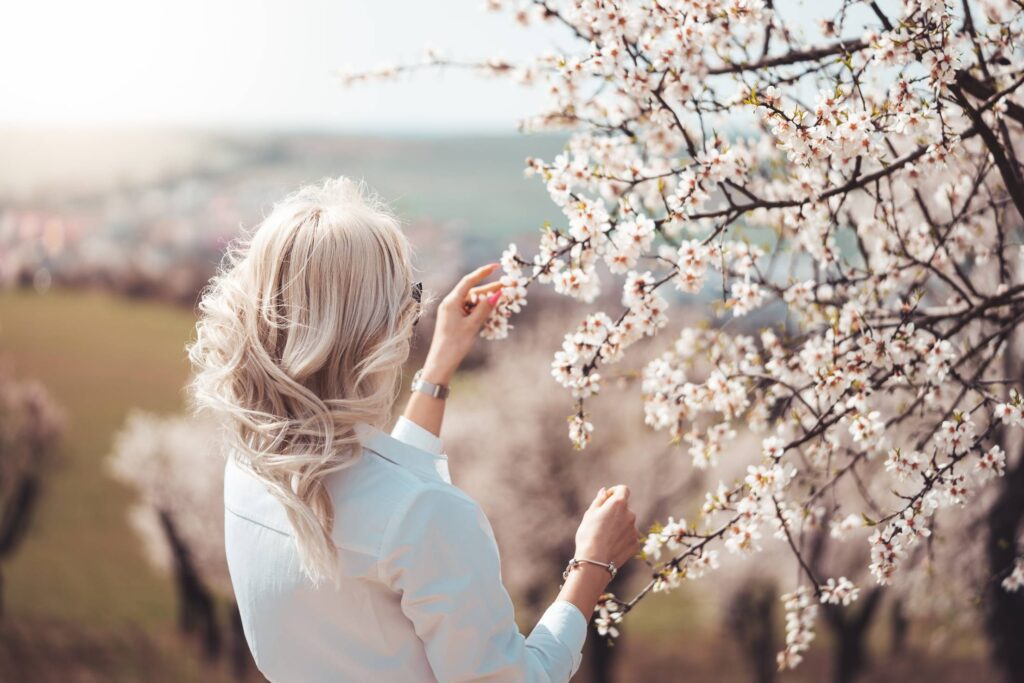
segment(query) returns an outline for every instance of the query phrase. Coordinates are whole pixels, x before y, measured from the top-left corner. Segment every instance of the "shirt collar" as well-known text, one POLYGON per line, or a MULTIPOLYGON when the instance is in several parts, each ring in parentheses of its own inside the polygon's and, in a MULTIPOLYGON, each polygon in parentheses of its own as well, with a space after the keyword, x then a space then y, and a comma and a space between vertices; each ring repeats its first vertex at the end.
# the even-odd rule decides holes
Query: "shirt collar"
POLYGON ((355 430, 364 449, 371 451, 394 463, 431 478, 450 483, 447 457, 443 454, 434 454, 399 440, 377 428, 365 423, 355 425, 355 430))

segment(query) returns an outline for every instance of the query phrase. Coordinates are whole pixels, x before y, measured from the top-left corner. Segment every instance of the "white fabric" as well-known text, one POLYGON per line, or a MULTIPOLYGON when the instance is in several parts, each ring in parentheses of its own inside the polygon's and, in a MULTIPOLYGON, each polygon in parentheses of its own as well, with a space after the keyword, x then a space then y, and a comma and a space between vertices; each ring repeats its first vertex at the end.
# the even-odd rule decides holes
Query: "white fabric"
POLYGON ((498 551, 490 525, 478 504, 451 483, 439 438, 401 417, 391 435, 360 424, 363 455, 350 467, 329 477, 327 483, 335 508, 334 541, 339 548, 340 584, 314 587, 302 574, 285 510, 250 472, 230 458, 225 471, 225 534, 228 563, 246 637, 259 669, 271 681, 292 683, 315 682, 524 681, 565 682, 578 670, 587 622, 576 606, 559 600, 552 604, 526 639, 517 630, 511 601, 501 581, 498 551))

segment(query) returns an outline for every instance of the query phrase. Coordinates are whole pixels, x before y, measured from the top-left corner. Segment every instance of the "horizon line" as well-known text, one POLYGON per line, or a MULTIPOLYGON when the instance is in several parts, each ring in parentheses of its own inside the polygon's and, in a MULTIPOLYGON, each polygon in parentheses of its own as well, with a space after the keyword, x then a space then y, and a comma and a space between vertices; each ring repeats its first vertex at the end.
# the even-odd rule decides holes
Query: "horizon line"
POLYGON ((514 126, 507 127, 499 126, 405 127, 345 126, 341 127, 313 124, 249 124, 153 122, 125 123, 112 122, 64 123, 49 122, 39 123, 0 121, 0 135, 15 133, 88 133, 101 131, 107 133, 141 133, 145 132, 184 133, 231 136, 267 135, 324 135, 350 137, 431 138, 558 136, 568 135, 570 131, 547 131, 525 132, 514 126))

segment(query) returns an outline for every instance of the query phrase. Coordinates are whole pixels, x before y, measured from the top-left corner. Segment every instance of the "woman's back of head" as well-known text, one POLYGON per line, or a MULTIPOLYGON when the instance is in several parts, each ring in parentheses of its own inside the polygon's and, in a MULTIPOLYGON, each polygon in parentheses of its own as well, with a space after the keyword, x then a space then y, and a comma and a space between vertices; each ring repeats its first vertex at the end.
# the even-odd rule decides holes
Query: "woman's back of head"
POLYGON ((341 177, 303 188, 278 203, 252 234, 231 247, 220 270, 201 297, 196 341, 188 347, 195 374, 191 387, 197 407, 212 410, 225 419, 234 449, 286 507, 306 573, 316 582, 334 576, 335 551, 331 538, 333 510, 323 477, 350 464, 359 452, 354 427, 361 422, 382 426, 396 396, 401 368, 408 355, 412 327, 416 314, 408 244, 394 215, 361 184, 341 177))

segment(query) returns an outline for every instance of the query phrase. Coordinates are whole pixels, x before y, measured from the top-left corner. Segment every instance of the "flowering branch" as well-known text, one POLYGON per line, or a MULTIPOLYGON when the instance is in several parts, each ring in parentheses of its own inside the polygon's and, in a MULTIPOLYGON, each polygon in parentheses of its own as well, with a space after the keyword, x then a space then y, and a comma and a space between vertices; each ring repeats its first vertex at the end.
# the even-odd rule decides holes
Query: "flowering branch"
MULTIPOLYGON (((876 3, 845 0, 804 40, 787 31, 774 7, 759 0, 630 2, 623 0, 536 0, 517 20, 554 20, 569 28, 576 43, 564 54, 542 56, 525 68, 549 90, 552 106, 522 124, 525 130, 570 128, 568 148, 552 160, 528 159, 527 174, 541 179, 564 218, 560 227, 545 227, 532 258, 511 245, 502 257, 504 295, 483 334, 495 340, 508 335, 510 318, 525 305, 528 285, 546 286, 585 305, 596 304, 611 289, 621 296, 621 314, 588 311, 555 353, 551 373, 575 401, 568 432, 576 448, 584 448, 595 432, 583 402, 600 399, 603 367, 621 362, 637 342, 667 329, 685 308, 702 307, 710 318, 702 326, 673 326, 679 334, 641 373, 641 404, 647 425, 670 435, 697 467, 721 475, 694 524, 671 518, 652 527, 644 549, 653 577, 633 599, 605 599, 598 618, 606 634, 643 598, 712 571, 719 566, 718 546, 738 557, 759 551, 763 529, 791 553, 805 583, 786 595, 787 643, 779 665, 795 667, 812 639, 817 603, 846 606, 859 592, 847 577, 820 579, 800 550, 801 534, 826 528, 838 540, 869 526, 866 569, 878 584, 892 585, 915 570, 918 545, 942 515, 952 519, 1008 466, 995 426, 1023 425, 1020 379, 999 356, 1019 357, 1024 308, 1024 176, 1017 149, 1023 117, 1024 7, 1017 3, 908 0, 898 16, 887 16, 876 3), (761 435, 761 454, 749 458, 734 447, 738 433, 761 435)), ((1007 575, 1010 588, 1020 587, 1019 567, 1007 575)))

